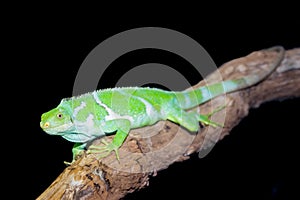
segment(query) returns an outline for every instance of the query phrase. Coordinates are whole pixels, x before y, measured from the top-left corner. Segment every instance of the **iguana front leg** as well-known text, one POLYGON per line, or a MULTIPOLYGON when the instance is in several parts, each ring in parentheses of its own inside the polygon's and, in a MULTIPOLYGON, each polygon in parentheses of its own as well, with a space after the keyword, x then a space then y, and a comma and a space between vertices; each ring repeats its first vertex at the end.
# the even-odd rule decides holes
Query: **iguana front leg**
POLYGON ((104 132, 112 132, 117 131, 112 142, 108 143, 105 139, 102 139, 101 141, 103 145, 100 146, 96 145, 91 145, 88 150, 87 153, 91 153, 98 154, 97 157, 99 159, 107 156, 113 151, 114 151, 118 160, 119 160, 119 155, 118 150, 124 142, 130 130, 130 121, 126 119, 116 119, 118 120, 113 120, 106 122, 105 121, 104 132))
POLYGON ((70 165, 76 160, 77 156, 81 154, 84 150, 85 152, 86 143, 75 143, 72 149, 73 159, 72 157, 72 162, 69 162, 65 161, 63 162, 67 165, 70 165))

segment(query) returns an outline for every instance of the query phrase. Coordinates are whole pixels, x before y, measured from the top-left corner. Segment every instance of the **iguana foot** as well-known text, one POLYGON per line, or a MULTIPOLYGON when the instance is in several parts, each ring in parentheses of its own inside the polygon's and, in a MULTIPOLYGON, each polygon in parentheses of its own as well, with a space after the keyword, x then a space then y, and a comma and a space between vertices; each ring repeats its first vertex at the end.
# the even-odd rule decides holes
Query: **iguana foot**
POLYGON ((215 127, 223 127, 224 125, 210 120, 209 118, 213 115, 226 107, 225 105, 223 106, 221 106, 209 113, 205 115, 199 115, 198 118, 199 121, 206 125, 209 125, 215 127))
POLYGON ((119 162, 119 155, 118 151, 119 147, 112 142, 110 143, 109 144, 106 140, 102 139, 101 141, 104 145, 101 146, 91 145, 87 151, 88 154, 93 153, 93 154, 97 154, 97 158, 99 159, 103 158, 107 156, 113 151, 115 151, 116 157, 119 162))

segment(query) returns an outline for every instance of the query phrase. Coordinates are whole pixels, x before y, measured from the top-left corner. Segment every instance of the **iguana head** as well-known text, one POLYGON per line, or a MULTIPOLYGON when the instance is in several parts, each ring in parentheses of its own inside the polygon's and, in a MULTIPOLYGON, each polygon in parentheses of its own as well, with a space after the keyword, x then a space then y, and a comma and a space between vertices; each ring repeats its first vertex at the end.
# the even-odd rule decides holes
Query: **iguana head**
POLYGON ((59 105, 59 106, 45 113, 41 116, 41 120, 40 125, 43 130, 47 133, 53 135, 63 135, 74 129, 74 125, 71 116, 68 111, 65 107, 59 105))

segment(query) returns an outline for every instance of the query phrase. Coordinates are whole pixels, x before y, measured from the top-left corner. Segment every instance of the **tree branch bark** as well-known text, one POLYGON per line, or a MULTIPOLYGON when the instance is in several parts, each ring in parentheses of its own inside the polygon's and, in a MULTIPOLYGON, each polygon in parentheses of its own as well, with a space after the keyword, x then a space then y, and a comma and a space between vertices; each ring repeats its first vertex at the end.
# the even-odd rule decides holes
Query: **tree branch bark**
MULTIPOLYGON (((246 89, 218 97, 196 108, 197 112, 201 108, 201 113, 208 113, 216 108, 225 104, 226 108, 213 115, 212 120, 224 124, 224 127, 215 128, 208 126, 203 127, 197 134, 191 133, 171 122, 167 121, 162 121, 154 125, 138 129, 132 130, 120 150, 120 163, 115 159, 115 155, 113 154, 101 160, 96 160, 96 155, 88 154, 84 154, 77 159, 72 165, 67 167, 61 174, 37 199, 41 200, 52 199, 119 199, 130 193, 147 186, 150 176, 155 176, 157 171, 165 169, 174 162, 179 162, 189 159, 189 155, 199 151, 199 156, 203 157, 213 148, 214 144, 225 136, 229 134, 230 130, 239 123, 241 119, 247 115, 250 108, 257 107, 264 102, 279 99, 291 98, 300 96, 300 48, 287 51, 284 59, 274 73, 265 80, 256 85, 246 89)), ((256 51, 247 56, 230 61, 219 68, 219 70, 213 73, 194 87, 195 88, 202 86, 206 84, 220 81, 220 76, 224 80, 231 79, 251 74, 260 73, 264 70, 267 70, 268 64, 276 59, 277 52, 256 51)), ((96 139, 95 144, 100 142, 96 139)), ((114 138, 111 135, 109 139, 114 138)))

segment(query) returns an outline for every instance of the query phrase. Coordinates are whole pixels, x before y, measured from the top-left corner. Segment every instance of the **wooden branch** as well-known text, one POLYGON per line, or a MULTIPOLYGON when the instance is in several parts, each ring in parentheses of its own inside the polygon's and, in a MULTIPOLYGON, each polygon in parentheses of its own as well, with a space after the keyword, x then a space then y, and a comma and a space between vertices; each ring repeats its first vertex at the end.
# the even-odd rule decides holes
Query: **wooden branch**
MULTIPOLYGON (((200 106, 202 113, 207 113, 219 106, 226 104, 226 108, 213 115, 212 120, 221 123, 225 122, 224 128, 203 127, 198 134, 193 134, 171 122, 167 121, 162 121, 152 126, 136 129, 131 131, 129 136, 120 150, 120 162, 116 161, 114 153, 98 162, 94 155, 83 154, 72 165, 67 167, 61 174, 38 199, 119 199, 123 197, 127 194, 135 191, 148 185, 148 180, 150 176, 155 176, 157 171, 165 169, 172 163, 187 160, 190 154, 200 151, 198 156, 203 157, 210 151, 216 142, 224 137, 244 117, 248 114, 249 107, 258 107, 261 103, 272 100, 296 97, 300 97, 300 48, 291 50, 286 51, 285 57, 281 64, 274 73, 265 80, 255 86, 236 92, 218 97, 211 101, 200 106)), ((277 56, 277 52, 256 51, 245 57, 233 60, 220 67, 218 71, 213 73, 206 79, 195 86, 195 88, 205 84, 219 81, 219 76, 225 80, 240 77, 249 74, 260 73, 267 68, 267 65, 275 60, 277 56)), ((98 140, 93 143, 99 143, 98 140)))

